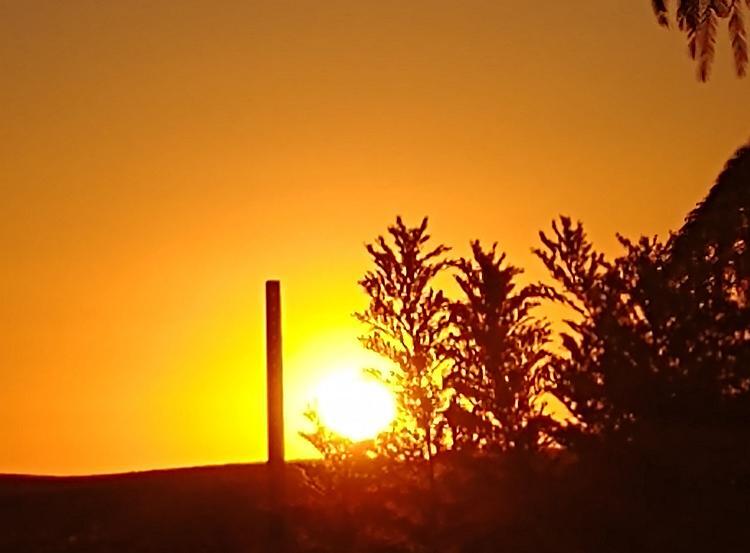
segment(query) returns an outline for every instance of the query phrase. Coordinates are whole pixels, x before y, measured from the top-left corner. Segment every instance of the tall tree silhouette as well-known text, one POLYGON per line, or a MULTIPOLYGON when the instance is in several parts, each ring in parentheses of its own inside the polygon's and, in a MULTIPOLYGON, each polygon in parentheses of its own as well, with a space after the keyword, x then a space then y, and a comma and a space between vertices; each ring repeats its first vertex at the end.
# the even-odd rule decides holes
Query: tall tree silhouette
POLYGON ((691 285, 716 292, 740 309, 746 309, 750 303, 750 146, 744 146, 730 159, 705 198, 690 213, 675 238, 673 247, 674 267, 687 272, 702 267, 709 269, 707 274, 688 274, 692 280, 691 285))
MULTIPOLYGON (((750 413, 750 311, 748 296, 750 277, 750 148, 744 147, 730 161, 707 196, 687 217, 685 225, 665 242, 644 238, 635 242, 619 237, 625 252, 610 262, 593 249, 581 226, 564 217, 553 225, 553 236, 539 233, 545 248, 535 250, 558 285, 548 296, 570 307, 576 316, 567 322, 569 332, 561 333, 565 353, 554 362, 551 383, 555 392, 583 423, 584 434, 630 442, 646 439, 657 440, 666 433, 702 426, 725 429, 739 425, 750 413)), ((698 439, 688 431, 684 440, 698 439)))
POLYGON ((496 245, 485 251, 477 240, 471 244, 474 257, 461 259, 456 262, 458 273, 455 278, 464 296, 464 300, 451 303, 451 320, 453 327, 450 338, 446 342, 446 351, 453 368, 444 383, 454 394, 445 415, 445 426, 449 428, 455 447, 501 451, 513 449, 534 450, 541 446, 541 417, 534 403, 540 369, 548 355, 545 349, 549 336, 548 326, 532 316, 532 310, 540 304, 537 289, 531 286, 517 287, 515 280, 522 270, 505 262, 505 253, 496 253, 496 245))
POLYGON ((562 217, 552 224, 552 235, 539 234, 544 247, 535 250, 555 281, 555 286, 547 289, 547 296, 571 308, 572 316, 564 322, 568 329, 560 334, 564 352, 551 363, 549 372, 551 391, 562 400, 582 424, 561 435, 565 441, 592 437, 614 443, 626 443, 632 441, 637 431, 637 425, 657 412, 663 415, 668 406, 671 359, 664 332, 673 318, 672 307, 678 303, 663 276, 662 268, 666 251, 661 242, 644 238, 635 243, 619 237, 627 252, 611 262, 594 249, 581 224, 572 222, 570 218, 562 217))
POLYGON ((391 368, 385 373, 375 373, 395 393, 397 410, 396 420, 390 432, 382 434, 376 441, 376 454, 387 459, 399 461, 397 471, 387 479, 391 482, 398 482, 398 488, 413 490, 410 495, 392 503, 401 505, 397 518, 400 533, 408 532, 412 543, 421 545, 427 551, 435 551, 435 528, 437 521, 437 505, 435 460, 440 444, 436 438, 443 405, 442 376, 445 360, 441 346, 449 326, 448 301, 442 291, 433 288, 435 278, 451 265, 445 256, 450 249, 443 244, 430 245, 426 217, 418 227, 407 227, 399 216, 395 224, 387 228, 391 239, 380 236, 366 247, 375 265, 359 282, 369 298, 369 307, 355 315, 368 329, 360 339, 364 347, 390 360, 391 368), (410 479, 411 469, 426 468, 426 481, 410 479), (412 493, 426 485, 427 493, 412 493))
POLYGON ((690 325, 691 333, 689 342, 693 348, 690 357, 695 368, 697 386, 708 380, 722 393, 730 399, 747 402, 750 395, 750 288, 750 146, 744 146, 730 159, 705 198, 687 217, 685 223, 673 239, 669 275, 674 287, 680 290, 689 309, 679 321, 684 325, 690 325))
POLYGON ((598 329, 599 320, 607 314, 606 297, 603 290, 605 278, 611 267, 602 254, 594 250, 580 223, 574 224, 568 217, 561 217, 559 222, 552 222, 553 235, 549 237, 542 231, 539 236, 546 249, 535 249, 534 253, 540 258, 556 282, 556 286, 548 289, 548 297, 569 307, 576 317, 565 321, 569 330, 560 333, 566 354, 559 356, 553 364, 552 378, 549 383, 551 390, 571 411, 578 420, 583 421, 588 433, 598 435, 609 434, 617 428, 626 414, 616 412, 608 398, 605 387, 608 383, 602 362, 606 346, 598 329))
MULTIPOLYGON (((697 76, 702 81, 707 81, 715 55, 717 28, 721 20, 726 20, 733 53, 736 73, 741 77, 745 75, 748 61, 748 54, 744 16, 744 9, 750 5, 750 0, 677 0, 675 13, 678 29, 686 35, 689 56, 697 62, 697 76)), ((668 28, 670 20, 669 0, 652 0, 652 7, 660 25, 668 28)))
POLYGON ((449 248, 441 244, 430 246, 426 217, 418 227, 409 228, 398 216, 395 225, 388 226, 389 240, 382 236, 366 247, 375 265, 374 269, 366 273, 360 284, 369 298, 368 308, 354 315, 368 327, 361 340, 366 348, 388 359, 392 364, 392 369, 386 374, 377 375, 395 392, 398 410, 396 427, 381 444, 381 453, 402 460, 423 460, 427 462, 430 483, 434 480, 434 456, 439 445, 434 438, 441 404, 441 370, 445 362, 439 348, 448 327, 448 302, 442 291, 433 289, 434 278, 449 266, 445 256, 449 248))

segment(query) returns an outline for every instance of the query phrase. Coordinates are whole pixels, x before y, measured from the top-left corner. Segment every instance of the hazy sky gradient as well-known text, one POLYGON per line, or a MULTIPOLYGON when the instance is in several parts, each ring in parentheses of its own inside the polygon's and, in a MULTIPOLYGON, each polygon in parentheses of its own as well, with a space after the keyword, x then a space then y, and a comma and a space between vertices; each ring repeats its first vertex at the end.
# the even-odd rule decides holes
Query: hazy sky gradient
POLYGON ((615 232, 654 234, 673 229, 708 188, 728 156, 750 136, 750 81, 734 78, 724 31, 711 82, 698 84, 681 35, 658 28, 646 0, 552 2, 466 1, 285 1, 41 2, 19 1, 0 3, 0 379, 0 472, 84 473, 264 459, 263 280, 280 277, 283 288, 289 452, 298 456, 310 452, 296 435, 309 389, 327 370, 363 363, 350 313, 364 304, 355 281, 369 265, 363 246, 400 213, 414 222, 429 214, 435 236, 466 251, 469 239, 497 240, 533 279, 543 272, 528 250, 537 243, 536 232, 561 212, 583 220, 597 244, 613 252, 615 232))

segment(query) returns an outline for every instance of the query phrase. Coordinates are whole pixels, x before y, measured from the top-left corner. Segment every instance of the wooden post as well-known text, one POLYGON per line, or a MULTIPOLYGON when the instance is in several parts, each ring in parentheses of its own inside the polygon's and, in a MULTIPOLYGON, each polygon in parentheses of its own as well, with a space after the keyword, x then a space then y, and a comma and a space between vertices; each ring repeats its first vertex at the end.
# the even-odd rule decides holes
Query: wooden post
POLYGON ((268 464, 272 467, 282 467, 284 462, 284 436, 282 358, 281 339, 280 286, 279 281, 275 280, 266 281, 266 321, 267 381, 267 428, 268 450, 268 464))
POLYGON ((287 543, 285 517, 285 482, 284 449, 283 390, 280 284, 278 280, 269 280, 265 284, 266 300, 266 361, 267 395, 268 486, 270 514, 268 525, 268 549, 277 553, 284 553, 287 549, 287 543))

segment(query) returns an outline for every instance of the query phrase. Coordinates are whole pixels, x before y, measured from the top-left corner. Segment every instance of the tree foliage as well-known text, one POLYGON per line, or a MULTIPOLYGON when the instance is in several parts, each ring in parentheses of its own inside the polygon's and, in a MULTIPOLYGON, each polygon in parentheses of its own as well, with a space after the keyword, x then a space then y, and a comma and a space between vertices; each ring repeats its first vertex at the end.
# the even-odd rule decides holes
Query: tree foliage
POLYGON ((662 409, 663 391, 670 361, 664 341, 665 307, 672 303, 670 292, 661 276, 665 252, 663 244, 657 240, 644 238, 635 243, 619 237, 626 253, 613 260, 607 260, 603 254, 594 249, 581 224, 572 222, 570 218, 561 217, 559 222, 553 222, 551 236, 541 232, 540 237, 544 247, 535 250, 554 280, 554 285, 547 289, 550 298, 567 306, 572 314, 560 336, 564 352, 551 363, 549 390, 563 401, 581 423, 572 430, 572 435, 595 437, 623 443, 633 440, 636 425, 649 411, 662 409))
MULTIPOLYGON (((700 81, 706 81, 709 77, 715 54, 715 48, 718 27, 721 21, 726 20, 732 49, 736 73, 740 77, 744 76, 747 69, 748 55, 746 31, 744 22, 745 8, 750 7, 750 0, 676 0, 675 18, 679 30, 686 35, 689 56, 697 62, 697 74, 700 81)), ((668 0, 652 0, 652 6, 659 24, 667 28, 670 23, 670 4, 668 0)))
MULTIPOLYGON (((728 163, 705 198, 687 217, 684 225, 675 235, 672 242, 668 277, 684 301, 679 323, 690 330, 693 350, 688 354, 693 363, 702 367, 696 372, 712 375, 711 381, 716 392, 740 402, 750 394, 750 282, 750 147, 746 146, 739 150, 728 163)), ((700 377, 695 386, 700 386, 707 377, 700 377)))
POLYGON ((332 433, 310 412, 315 429, 305 437, 323 454, 325 471, 317 475, 318 490, 336 500, 341 550, 356 550, 360 534, 387 550, 434 551, 439 543, 452 550, 495 550, 497 543, 515 543, 496 523, 497 517, 517 517, 523 529, 535 526, 508 505, 561 520, 560 533, 576 521, 565 516, 585 502, 594 518, 601 486, 631 509, 622 516, 634 516, 665 489, 674 496, 677 508, 693 493, 693 488, 665 487, 665 479, 693 481, 697 473, 712 479, 704 494, 720 489, 732 508, 746 500, 734 484, 750 480, 747 468, 750 410, 750 149, 748 145, 731 158, 704 200, 687 217, 683 226, 665 238, 643 237, 633 240, 618 235, 619 252, 608 256, 595 248, 580 222, 562 216, 540 235, 541 246, 533 250, 550 275, 547 283, 519 285, 520 269, 507 262, 504 253, 472 241, 470 256, 451 260, 446 245, 430 245, 426 218, 415 228, 399 219, 367 249, 374 266, 360 282, 369 304, 357 317, 366 327, 362 345, 390 360, 391 370, 379 375, 395 392, 399 411, 395 426, 374 439, 357 443, 332 433), (541 415, 535 399, 542 393, 555 395, 573 414, 573 424, 557 424, 541 415), (536 313, 548 301, 565 307, 568 314, 558 330, 536 313), (441 274, 452 274, 457 286, 455 298, 438 287, 441 274), (566 495, 569 507, 560 511, 552 489, 566 495), (347 520, 368 520, 357 535, 347 520), (637 491, 645 477, 653 490, 637 491), (563 452, 549 448, 551 436, 563 452), (570 486, 559 473, 575 478, 570 486))
POLYGON ((496 245, 485 251, 477 240, 472 245, 473 258, 460 258, 455 264, 458 273, 454 277, 465 297, 450 304, 452 333, 445 343, 446 353, 453 363, 444 384, 453 392, 450 405, 445 414, 445 425, 449 430, 454 447, 500 451, 516 449, 534 450, 542 445, 542 418, 534 401, 541 368, 548 354, 545 349, 549 336, 548 325, 534 317, 532 312, 539 303, 539 292, 532 286, 518 287, 515 281, 521 270, 505 262, 506 254, 497 254, 496 245))
POLYGON ((689 214, 683 227, 665 242, 644 237, 634 242, 619 236, 624 252, 610 261, 594 250, 580 223, 574 224, 565 216, 553 224, 551 236, 540 233, 544 248, 535 250, 555 281, 548 297, 569 307, 575 316, 566 322, 568 330, 560 334, 564 352, 552 364, 550 388, 583 423, 574 432, 630 444, 667 428, 702 425, 724 427, 736 425, 750 414, 750 307, 747 300, 750 287, 750 216, 750 148, 742 148, 728 164, 703 202, 689 214))
POLYGON ((388 227, 391 241, 380 235, 375 242, 366 246, 375 266, 359 283, 370 300, 367 308, 355 316, 366 326, 368 331, 360 338, 365 347, 390 361, 392 369, 386 374, 377 375, 394 391, 398 411, 395 430, 379 443, 382 453, 401 460, 426 460, 430 465, 439 445, 435 439, 435 430, 439 420, 441 407, 441 372, 445 362, 439 347, 448 328, 448 301, 443 292, 433 288, 435 278, 450 265, 444 256, 450 249, 441 244, 430 246, 426 217, 418 227, 407 227, 399 216, 394 225, 388 227))

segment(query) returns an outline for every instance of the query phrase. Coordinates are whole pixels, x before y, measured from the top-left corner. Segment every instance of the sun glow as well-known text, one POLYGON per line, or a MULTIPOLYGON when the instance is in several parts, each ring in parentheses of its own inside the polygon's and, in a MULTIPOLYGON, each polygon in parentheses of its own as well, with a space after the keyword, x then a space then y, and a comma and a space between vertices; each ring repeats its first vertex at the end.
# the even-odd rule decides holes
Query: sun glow
POLYGON ((333 431, 354 441, 359 441, 375 437, 380 432, 386 429, 395 416, 395 403, 393 395, 384 385, 358 372, 342 371, 329 375, 317 387, 315 395, 315 403, 322 423, 333 431))

